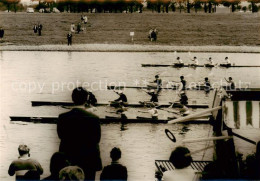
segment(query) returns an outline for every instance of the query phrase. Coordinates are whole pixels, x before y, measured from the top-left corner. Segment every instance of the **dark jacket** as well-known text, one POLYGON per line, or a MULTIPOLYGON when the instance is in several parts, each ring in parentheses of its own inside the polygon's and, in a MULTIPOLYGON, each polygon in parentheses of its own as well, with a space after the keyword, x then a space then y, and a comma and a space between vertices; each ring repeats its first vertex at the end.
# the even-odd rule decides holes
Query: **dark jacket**
POLYGON ((151 97, 150 102, 158 102, 158 94, 154 93, 149 93, 148 91, 148 93, 151 97))
POLYGON ((120 97, 114 101, 118 101, 127 102, 127 98, 125 94, 119 94, 120 97))
POLYGON ((86 110, 79 108, 75 108, 70 111, 66 113, 61 114, 58 119, 57 128, 58 135, 61 141, 60 144, 59 151, 64 153, 68 156, 70 163, 80 166, 83 170, 88 169, 93 169, 97 171, 102 169, 102 164, 100 156, 99 144, 101 136, 101 130, 100 126, 99 117, 92 113, 86 111, 86 110))
POLYGON ((127 168, 124 166, 120 164, 115 162, 116 163, 112 162, 112 164, 105 167, 104 168, 100 176, 100 180, 119 180, 124 181, 122 180, 127 180, 128 175, 127 174, 127 168))

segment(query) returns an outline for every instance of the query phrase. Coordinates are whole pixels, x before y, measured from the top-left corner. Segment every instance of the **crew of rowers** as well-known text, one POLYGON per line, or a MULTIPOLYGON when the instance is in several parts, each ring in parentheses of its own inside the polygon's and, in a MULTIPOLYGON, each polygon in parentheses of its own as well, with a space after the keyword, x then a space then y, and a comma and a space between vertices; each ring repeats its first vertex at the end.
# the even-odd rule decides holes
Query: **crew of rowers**
MULTIPOLYGON (((151 97, 149 101, 139 102, 139 103, 144 105, 145 107, 149 107, 150 109, 151 110, 145 111, 138 111, 141 112, 150 113, 153 120, 154 119, 158 119, 158 109, 161 105, 158 105, 158 96, 162 87, 162 81, 159 76, 160 75, 156 75, 155 80, 151 83, 156 83, 157 87, 154 87, 148 91, 143 91, 146 92, 151 97)), ((179 114, 183 116, 187 115, 189 114, 189 110, 187 106, 188 104, 188 98, 185 92, 186 90, 187 81, 185 80, 184 76, 180 76, 180 80, 178 90, 179 101, 176 101, 169 106, 169 108, 179 108, 179 114)), ((125 112, 127 111, 128 101, 127 97, 122 90, 117 91, 113 90, 119 97, 113 101, 110 101, 110 106, 117 108, 116 114, 120 114, 122 119, 127 119, 125 112)), ((89 95, 87 101, 88 105, 96 106, 97 102, 97 100, 95 96, 92 92, 93 91, 88 91, 89 95)), ((196 85, 199 86, 203 86, 205 92, 208 93, 211 89, 211 85, 209 80, 206 76, 202 85, 196 85)), ((235 84, 232 79, 232 77, 229 77, 227 81, 226 77, 225 79, 229 84, 226 89, 235 89, 235 84)), ((175 113, 177 112, 173 112, 171 113, 175 113)))
MULTIPOLYGON (((199 64, 198 58, 195 55, 191 61, 193 62, 187 65, 191 66, 198 66, 199 64)), ((225 57, 225 61, 219 65, 224 66, 228 67, 232 65, 231 64, 230 61, 228 57, 225 57)), ((206 64, 205 63, 206 68, 207 66, 210 67, 215 66, 214 61, 213 63, 212 57, 209 57, 206 64)), ((173 64, 176 66, 184 66, 183 60, 179 57, 177 57, 176 60, 177 60, 176 63, 173 64)))

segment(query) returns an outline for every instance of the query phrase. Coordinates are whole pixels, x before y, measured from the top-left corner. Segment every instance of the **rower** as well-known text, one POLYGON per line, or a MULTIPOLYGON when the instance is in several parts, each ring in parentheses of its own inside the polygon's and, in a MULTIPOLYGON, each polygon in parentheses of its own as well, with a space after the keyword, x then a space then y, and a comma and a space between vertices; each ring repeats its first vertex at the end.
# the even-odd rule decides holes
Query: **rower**
POLYGON ((156 93, 155 92, 153 88, 152 90, 149 91, 151 92, 147 92, 145 91, 147 94, 151 96, 150 102, 158 102, 158 94, 156 93))
POLYGON ((112 101, 110 105, 113 106, 117 107, 122 103, 125 107, 128 103, 127 102, 127 98, 125 94, 124 94, 122 90, 117 91, 119 92, 113 91, 119 95, 119 98, 113 101, 112 101))
POLYGON ((157 83, 157 87, 158 91, 160 90, 162 85, 162 81, 159 77, 159 75, 156 75, 155 78, 156 79, 152 82, 157 83))
POLYGON ((90 89, 88 92, 88 95, 87 104, 94 106, 96 105, 97 101, 96 97, 95 96, 90 89))
POLYGON ((127 117, 125 113, 127 112, 127 108, 123 106, 125 105, 122 103, 121 104, 120 102, 119 107, 116 112, 116 114, 120 114, 121 115, 121 119, 127 119, 127 117))
POLYGON ((211 87, 210 81, 209 81, 208 77, 205 77, 204 88, 205 92, 209 92, 211 87))
POLYGON ((179 66, 183 66, 184 64, 182 60, 181 61, 180 57, 177 57, 176 59, 177 61, 178 62, 173 65, 179 66))
MULTIPOLYGON (((137 112, 146 113, 150 113, 152 119, 154 120, 158 120, 158 116, 159 114, 157 108, 156 109, 155 105, 151 104, 150 107, 152 108, 147 111, 140 111, 140 110, 137 112)), ((145 118, 147 117, 142 117, 138 116, 138 118, 145 118)))
POLYGON ((225 79, 229 84, 227 87, 228 90, 234 90, 235 88, 235 84, 233 80, 232 81, 232 77, 229 77, 228 81, 225 77, 225 79))
POLYGON ((225 57, 225 61, 221 64, 220 65, 227 67, 231 66, 231 63, 228 57, 225 57))
POLYGON ((184 76, 180 76, 181 83, 181 87, 180 85, 179 90, 186 90, 186 79, 185 81, 184 76))
POLYGON ((209 64, 208 62, 209 65, 213 65, 214 63, 211 57, 210 56, 208 60, 209 64))
POLYGON ((193 63, 189 65, 192 66, 198 66, 199 64, 197 57, 194 57, 192 61, 193 61, 193 63))
POLYGON ((181 100, 179 100, 182 105, 187 105, 188 103, 188 98, 185 92, 186 91, 181 91, 179 95, 180 99, 181 100))
POLYGON ((180 109, 180 113, 182 116, 186 116, 190 114, 190 112, 187 106, 186 106, 182 104, 181 103, 180 109))

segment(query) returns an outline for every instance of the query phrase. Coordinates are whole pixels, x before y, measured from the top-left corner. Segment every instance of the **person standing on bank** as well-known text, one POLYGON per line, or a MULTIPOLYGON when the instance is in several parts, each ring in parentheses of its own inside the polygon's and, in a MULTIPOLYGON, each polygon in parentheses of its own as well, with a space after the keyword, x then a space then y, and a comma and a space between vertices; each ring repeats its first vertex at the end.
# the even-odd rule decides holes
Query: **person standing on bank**
POLYGON ((102 168, 102 163, 100 155, 99 143, 101 138, 101 129, 100 124, 99 117, 92 113, 86 111, 85 106, 88 96, 88 92, 82 87, 78 87, 73 90, 72 97, 75 107, 70 111, 59 115, 57 126, 57 130, 58 136, 61 140, 59 150, 60 152, 64 152, 67 156, 72 165, 76 165, 82 168, 85 174, 85 180, 95 180, 96 171, 100 171, 102 168))
POLYGON ((0 40, 2 40, 4 36, 4 30, 1 26, 0 28, 0 40))
POLYGON ((41 24, 38 24, 38 35, 41 36, 41 32, 43 27, 41 24))
POLYGON ((72 45, 72 33, 70 32, 67 34, 68 46, 71 45, 72 45))
POLYGON ((33 26, 33 29, 34 33, 37 33, 38 28, 36 24, 33 26))
POLYGON ((27 172, 32 171, 36 171, 37 174, 40 179, 40 176, 43 172, 43 170, 39 162, 35 160, 30 158, 30 150, 28 146, 26 145, 19 145, 18 150, 20 157, 19 155, 18 159, 14 160, 9 167, 8 174, 11 176, 16 175, 16 180, 23 180, 26 175, 27 172))

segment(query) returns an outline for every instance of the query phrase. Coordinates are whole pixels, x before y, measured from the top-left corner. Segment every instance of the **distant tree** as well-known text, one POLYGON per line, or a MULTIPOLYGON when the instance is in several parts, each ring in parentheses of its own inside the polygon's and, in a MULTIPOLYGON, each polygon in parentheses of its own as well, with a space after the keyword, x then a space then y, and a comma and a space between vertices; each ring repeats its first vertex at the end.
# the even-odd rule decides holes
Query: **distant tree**
POLYGON ((9 13, 11 6, 12 2, 14 1, 12 0, 1 0, 1 1, 6 7, 9 13))

